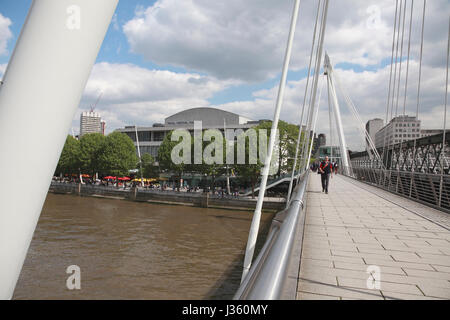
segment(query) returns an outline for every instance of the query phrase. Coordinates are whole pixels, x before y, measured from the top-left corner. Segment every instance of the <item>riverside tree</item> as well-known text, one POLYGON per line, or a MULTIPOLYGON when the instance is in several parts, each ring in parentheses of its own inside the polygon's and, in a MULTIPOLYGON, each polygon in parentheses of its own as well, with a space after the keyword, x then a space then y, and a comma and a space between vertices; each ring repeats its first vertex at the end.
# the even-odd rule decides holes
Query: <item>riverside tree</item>
POLYGON ((166 171, 173 172, 179 176, 179 182, 180 182, 177 186, 177 190, 179 190, 181 182, 181 177, 188 167, 190 162, 191 155, 185 155, 183 149, 179 155, 181 159, 185 158, 185 157, 189 156, 189 161, 185 161, 180 163, 175 163, 172 159, 172 150, 178 145, 179 141, 172 141, 172 137, 173 131, 172 131, 167 134, 158 150, 158 157, 160 169, 166 171))
MULTIPOLYGON (((151 178, 159 176, 159 173, 158 168, 155 164, 155 160, 154 159, 150 154, 146 153, 141 156, 142 168, 142 174, 144 178, 151 178)), ((140 171, 138 175, 140 178, 140 171)), ((139 165, 138 163, 138 167, 140 167, 139 165)))
MULTIPOLYGON (((257 184, 260 179, 269 142, 272 124, 272 121, 263 121, 257 126, 253 128, 255 132, 267 132, 266 136, 258 134, 252 141, 248 134, 244 133, 238 139, 245 139, 245 160, 245 164, 240 164, 236 165, 237 172, 243 181, 250 183, 252 190, 252 197, 256 196, 254 190, 257 184), (260 140, 265 138, 265 142, 260 140), (253 151, 257 148, 257 152, 253 151)), ((299 130, 298 126, 280 120, 278 126, 278 136, 276 145, 272 155, 271 169, 268 175, 280 177, 283 174, 289 173, 292 169, 293 163, 295 157, 296 145, 299 130)), ((303 143, 303 133, 300 141, 303 143)), ((299 160, 296 169, 298 171, 299 164, 299 160)))
POLYGON ((80 144, 78 140, 69 135, 67 138, 59 160, 57 167, 56 172, 61 175, 66 173, 68 174, 79 173, 80 165, 79 157, 80 155, 80 144))
POLYGON ((98 160, 100 172, 104 174, 110 174, 116 176, 121 176, 128 175, 130 170, 135 169, 138 162, 138 158, 136 155, 136 150, 133 141, 125 134, 118 132, 113 132, 107 136, 101 144, 101 147, 98 154, 98 160))
POLYGON ((104 141, 106 137, 99 133, 91 133, 83 135, 79 141, 80 145, 80 162, 81 168, 83 172, 92 174, 93 177, 100 169, 100 165, 98 157, 102 150, 104 141))

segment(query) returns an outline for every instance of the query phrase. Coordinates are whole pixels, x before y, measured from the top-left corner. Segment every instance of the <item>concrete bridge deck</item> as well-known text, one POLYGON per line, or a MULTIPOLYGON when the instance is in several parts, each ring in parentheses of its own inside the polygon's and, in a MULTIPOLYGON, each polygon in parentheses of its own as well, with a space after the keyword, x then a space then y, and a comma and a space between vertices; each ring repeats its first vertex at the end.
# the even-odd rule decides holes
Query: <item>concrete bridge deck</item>
POLYGON ((301 264, 296 299, 450 299, 450 215, 368 185, 340 175, 335 176, 330 181, 329 194, 321 193, 320 175, 311 174, 307 191, 307 207, 301 264), (370 266, 378 266, 380 271, 380 288, 368 289, 367 282, 370 276, 366 269, 370 266))

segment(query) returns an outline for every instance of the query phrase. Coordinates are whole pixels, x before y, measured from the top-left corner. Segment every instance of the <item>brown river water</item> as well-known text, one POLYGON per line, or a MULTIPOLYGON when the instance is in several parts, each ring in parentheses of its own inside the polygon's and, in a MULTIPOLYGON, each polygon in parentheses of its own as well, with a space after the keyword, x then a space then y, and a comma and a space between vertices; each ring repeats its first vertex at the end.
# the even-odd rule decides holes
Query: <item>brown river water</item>
MULTIPOLYGON (((231 299, 239 286, 245 248, 253 212, 151 204, 118 200, 49 194, 47 198, 14 294, 14 299, 231 299), (81 273, 81 290, 68 290, 65 283, 70 274, 66 274, 66 268, 72 265, 79 265, 81 273)), ((263 213, 258 248, 262 244, 274 214, 263 213)))

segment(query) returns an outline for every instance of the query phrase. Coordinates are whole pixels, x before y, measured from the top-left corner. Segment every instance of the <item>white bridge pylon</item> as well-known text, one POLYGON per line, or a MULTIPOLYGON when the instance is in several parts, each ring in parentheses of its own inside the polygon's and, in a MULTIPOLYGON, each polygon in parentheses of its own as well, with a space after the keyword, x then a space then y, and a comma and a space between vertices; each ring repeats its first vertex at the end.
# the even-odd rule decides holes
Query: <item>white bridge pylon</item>
POLYGON ((331 100, 332 102, 329 108, 333 107, 333 112, 335 116, 335 119, 339 138, 341 155, 342 166, 345 174, 350 176, 350 164, 348 156, 347 147, 342 122, 339 104, 336 93, 334 74, 333 68, 331 64, 330 59, 327 53, 325 55, 325 63, 324 68, 327 79, 328 91, 331 96, 331 100))

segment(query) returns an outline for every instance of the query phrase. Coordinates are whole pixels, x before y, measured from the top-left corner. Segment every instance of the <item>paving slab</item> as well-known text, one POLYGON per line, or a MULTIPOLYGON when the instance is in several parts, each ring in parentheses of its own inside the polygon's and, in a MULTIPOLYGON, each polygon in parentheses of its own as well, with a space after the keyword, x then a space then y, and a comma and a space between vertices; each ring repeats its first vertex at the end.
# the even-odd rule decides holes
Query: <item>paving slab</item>
POLYGON ((301 264, 298 278, 297 299, 370 299, 398 299, 402 300, 435 299, 450 299, 450 215, 418 203, 340 175, 334 175, 330 181, 329 194, 321 193, 320 175, 311 175, 308 184, 306 199, 306 215, 301 264))

